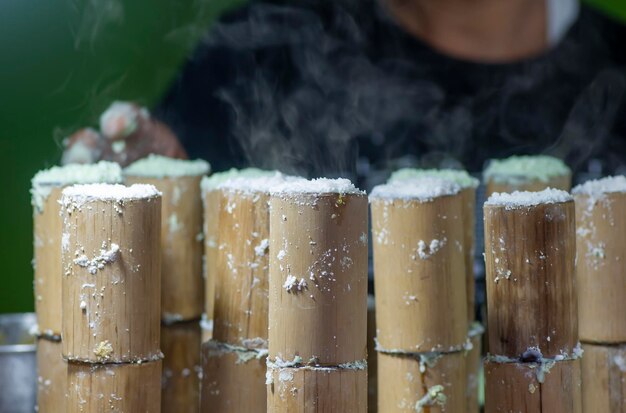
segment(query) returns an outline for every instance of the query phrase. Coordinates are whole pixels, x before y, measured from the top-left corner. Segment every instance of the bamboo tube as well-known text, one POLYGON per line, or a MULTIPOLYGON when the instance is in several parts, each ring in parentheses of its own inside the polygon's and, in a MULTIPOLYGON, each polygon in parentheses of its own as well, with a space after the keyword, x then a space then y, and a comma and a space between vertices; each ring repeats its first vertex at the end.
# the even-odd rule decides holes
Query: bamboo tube
POLYGON ((492 160, 483 175, 486 186, 486 196, 496 193, 511 193, 515 191, 541 191, 547 188, 552 188, 567 191, 571 190, 571 170, 559 159, 547 156, 541 155, 537 156, 514 156, 501 160, 492 160))
POLYGON ((291 361, 296 365, 304 363, 322 366, 334 366, 366 359, 367 312, 367 198, 347 180, 333 180, 323 179, 308 181, 302 179, 284 185, 272 191, 270 212, 269 351, 271 361, 291 361))
POLYGON ((201 347, 201 330, 198 322, 177 322, 170 325, 163 325, 161 329, 161 347, 164 354, 162 379, 161 384, 161 409, 162 413, 193 412, 199 412, 200 398, 201 347))
POLYGON ((570 195, 563 191, 555 190, 547 190, 540 192, 520 192, 512 194, 494 194, 484 205, 485 229, 485 251, 489 337, 489 353, 514 358, 520 357, 529 361, 538 357, 550 358, 574 353, 578 341, 576 288, 574 280, 575 238, 574 204, 570 195))
POLYGON ((269 188, 284 183, 287 178, 278 172, 275 175, 253 178, 234 178, 220 185, 221 198, 218 223, 219 233, 219 250, 217 256, 217 275, 215 283, 214 324, 213 338, 218 341, 251 349, 267 349, 268 324, 269 242, 269 188))
POLYGON ((367 411, 367 369, 354 369, 319 367, 287 368, 268 369, 268 385, 267 396, 269 412, 282 413, 306 413, 327 412, 362 413, 367 411))
POLYGON ((151 362, 134 364, 93 364, 72 362, 68 363, 67 377, 68 385, 67 413, 96 413, 109 412, 132 413, 138 412, 145 413, 159 413, 161 408, 161 360, 151 362))
POLYGON ((265 383, 266 369, 265 360, 267 352, 261 352, 220 344, 214 341, 210 341, 202 344, 202 354, 203 372, 201 396, 201 413, 266 413, 266 387, 265 383))
POLYGON ((479 388, 482 363, 482 341, 484 329, 480 323, 475 323, 470 327, 469 338, 472 348, 466 353, 467 376, 467 390, 466 394, 467 402, 467 413, 479 413, 481 408, 479 400, 479 388))
POLYGON ((210 171, 209 164, 201 160, 191 161, 151 155, 132 164, 124 170, 125 178, 128 184, 141 183, 154 185, 163 195, 161 221, 162 234, 161 239, 161 306, 162 320, 167 323, 185 320, 199 319, 204 309, 204 290, 202 274, 202 257, 203 253, 202 202, 200 191, 201 178, 210 171))
POLYGON ((67 363, 63 360, 61 350, 61 342, 50 340, 43 338, 38 338, 37 343, 37 411, 40 413, 46 413, 65 412, 66 408, 65 404, 66 400, 67 382, 67 363))
POLYGON ((463 248, 464 237, 462 200, 459 186, 449 181, 433 178, 424 178, 404 185, 386 185, 375 188, 371 194, 372 226, 376 299, 376 318, 378 344, 381 349, 399 352, 449 352, 463 349, 467 339, 468 328, 466 284, 463 248))
POLYGON ((378 413, 403 412, 428 412, 467 413, 466 391, 467 385, 466 358, 464 351, 448 354, 398 355, 379 352, 378 357, 379 378, 378 407, 378 413))
POLYGON ((390 184, 406 182, 407 181, 425 178, 436 178, 448 180, 458 184, 461 188, 460 194, 462 199, 463 209, 462 217, 464 229, 463 252, 464 250, 466 280, 467 308, 468 322, 471 324, 475 319, 475 281, 474 268, 475 246, 475 222, 476 200, 476 189, 479 185, 479 181, 463 170, 439 169, 422 170, 418 169, 402 169, 393 173, 389 181, 390 184))
POLYGON ((591 412, 622 413, 626 412, 626 345, 611 346, 601 345, 583 344, 584 356, 581 361, 582 377, 582 411, 591 412))
POLYGON ((624 263, 626 259, 626 216, 624 212, 626 205, 626 177, 620 176, 589 182, 574 189, 577 225, 577 286, 579 293, 578 299, 579 307, 584 310, 579 313, 579 332, 581 340, 592 343, 626 343, 626 302, 626 277, 624 277, 624 263))
POLYGON ((55 339, 60 338, 62 321, 61 312, 61 229, 62 225, 59 201, 62 188, 77 183, 96 183, 100 182, 113 183, 121 182, 122 178, 121 169, 117 164, 106 162, 102 162, 92 165, 70 165, 62 167, 56 167, 38 172, 33 178, 31 191, 32 197, 34 228, 34 260, 35 280, 34 284, 35 298, 35 307, 37 316, 39 333, 44 336, 55 339))
POLYGON ((129 187, 118 185, 79 185, 64 189, 62 198, 63 236, 62 260, 63 266, 63 319, 62 328, 64 357, 70 360, 90 362, 129 362, 155 360, 162 356, 159 348, 160 320, 160 250, 159 246, 161 198, 159 193, 152 185, 136 185, 129 187))
MULTIPOLYGON (((566 360, 543 365, 536 363, 499 363, 491 361, 485 361, 485 413, 515 412, 524 413, 546 412, 555 413, 580 413, 587 410, 582 410, 581 395, 580 360, 566 360)), ((593 409, 604 412, 607 410, 593 409)))
POLYGON ((221 184, 231 179, 239 177, 245 178, 246 177, 257 178, 274 175, 276 172, 264 171, 252 168, 241 170, 232 169, 228 171, 214 174, 209 177, 204 177, 201 182, 203 207, 204 211, 204 268, 205 292, 205 306, 203 318, 203 343, 213 338, 214 314, 215 288, 215 281, 217 277, 217 262, 219 239, 219 220, 221 200, 221 192, 218 188, 221 184))
POLYGON ((368 412, 375 413, 377 410, 377 356, 375 348, 376 347, 375 298, 373 295, 368 295, 367 331, 367 340, 368 374, 367 378, 368 382, 368 412))

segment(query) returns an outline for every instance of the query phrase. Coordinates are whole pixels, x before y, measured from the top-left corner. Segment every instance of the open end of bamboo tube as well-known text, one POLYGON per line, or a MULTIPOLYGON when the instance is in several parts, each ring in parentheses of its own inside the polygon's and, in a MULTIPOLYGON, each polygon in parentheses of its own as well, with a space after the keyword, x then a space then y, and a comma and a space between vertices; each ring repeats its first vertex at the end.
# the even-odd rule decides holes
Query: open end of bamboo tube
POLYGON ((467 340, 468 324, 464 245, 463 206, 459 186, 451 181, 434 178, 424 178, 417 180, 376 187, 370 196, 372 211, 372 232, 374 243, 374 269, 376 293, 376 317, 378 346, 386 351, 414 353, 421 352, 450 352, 462 350, 467 340))
POLYGON ((489 339, 489 350, 491 354, 530 360, 536 357, 550 358, 571 355, 578 345, 577 299, 574 278, 575 245, 574 206, 571 195, 563 191, 549 189, 539 192, 522 192, 493 194, 484 205, 485 231, 485 255, 487 286, 489 339))
POLYGON ((270 359, 275 362, 285 362, 290 366, 307 365, 334 366, 365 360, 366 356, 367 272, 367 200, 363 192, 355 188, 347 179, 321 179, 310 181, 300 179, 272 189, 270 225, 270 298, 269 329, 270 359))
POLYGON ((579 291, 579 308, 585 309, 579 313, 580 339, 585 342, 611 344, 626 343, 626 320, 622 315, 626 313, 626 279, 624 275, 624 263, 626 256, 626 180, 623 175, 588 182, 573 189, 575 199, 577 227, 576 235, 577 257, 577 287, 579 291))
POLYGON ((34 258, 33 263, 35 275, 34 290, 39 333, 50 338, 60 338, 61 328, 61 229, 60 205, 59 201, 62 189, 69 185, 80 183, 118 183, 122 181, 122 173, 118 164, 107 162, 102 162, 92 165, 69 165, 61 167, 56 167, 38 172, 33 178, 31 192, 32 198, 34 226, 34 258))
POLYGON ((204 309, 204 288, 202 276, 202 259, 203 251, 202 204, 200 188, 201 179, 210 169, 209 164, 202 160, 183 160, 151 155, 132 164, 124 170, 127 184, 141 183, 154 185, 162 194, 161 237, 162 296, 161 309, 163 321, 168 324, 175 322, 199 319, 204 309))
POLYGON ((128 187, 117 185, 94 184, 90 185, 77 185, 64 189, 61 201, 63 222, 62 259, 63 266, 62 297, 63 317, 62 328, 64 357, 70 360, 100 363, 142 362, 161 359, 162 355, 159 348, 160 318, 160 250, 159 246, 161 201, 160 193, 152 185, 135 185, 128 187))
POLYGON ((540 191, 549 187, 569 191, 571 187, 571 179, 572 173, 569 167, 560 159, 548 156, 539 155, 537 156, 513 156, 509 158, 500 160, 492 160, 484 172, 483 177, 487 187, 486 192, 487 196, 499 192, 530 191, 540 191))

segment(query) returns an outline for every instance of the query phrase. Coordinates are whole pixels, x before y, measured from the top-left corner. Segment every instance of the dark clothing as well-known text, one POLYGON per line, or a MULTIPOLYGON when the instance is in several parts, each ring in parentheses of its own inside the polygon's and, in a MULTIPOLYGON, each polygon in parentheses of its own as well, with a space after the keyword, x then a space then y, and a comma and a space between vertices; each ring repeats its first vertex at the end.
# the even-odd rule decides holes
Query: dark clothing
POLYGON ((488 158, 513 155, 545 153, 564 158, 576 171, 586 170, 591 159, 596 170, 605 174, 626 172, 626 30, 622 26, 583 6, 578 20, 560 44, 540 57, 512 64, 482 64, 463 61, 440 54, 396 26, 374 0, 255 2, 223 18, 210 32, 186 66, 156 113, 176 131, 191 156, 208 159, 218 171, 233 166, 250 165, 315 176, 325 175, 370 176, 363 188, 386 177, 387 170, 408 164, 423 166, 463 166, 472 171, 480 171, 488 158))

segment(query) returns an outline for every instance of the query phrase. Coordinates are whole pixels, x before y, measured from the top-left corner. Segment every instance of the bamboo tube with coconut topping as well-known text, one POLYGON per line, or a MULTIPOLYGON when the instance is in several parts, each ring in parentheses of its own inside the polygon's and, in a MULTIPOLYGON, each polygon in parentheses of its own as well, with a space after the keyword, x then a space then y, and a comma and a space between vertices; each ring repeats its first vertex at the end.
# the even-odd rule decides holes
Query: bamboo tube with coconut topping
POLYGON ((116 164, 108 162, 101 162, 93 165, 70 165, 62 167, 54 167, 39 172, 33 177, 31 193, 32 197, 34 228, 34 260, 35 280, 34 284, 35 298, 35 306, 37 317, 39 334, 44 337, 55 339, 60 339, 62 321, 61 310, 61 283, 62 277, 61 263, 62 225, 59 200, 63 188, 70 185, 84 183, 118 183, 122 181, 122 175, 120 167, 116 164))
POLYGON ((201 340, 201 329, 199 323, 192 321, 187 322, 180 322, 169 325, 162 325, 161 330, 161 348, 165 356, 163 360, 163 368, 161 384, 161 413, 198 412, 200 404, 201 340))
POLYGON ((112 364, 68 363, 67 376, 68 389, 67 396, 67 413, 137 412, 148 413, 161 413, 161 360, 151 362, 131 364, 112 364))
POLYGON ((321 179, 310 181, 298 179, 272 189, 270 204, 270 281, 268 385, 268 411, 273 413, 297 411, 314 411, 316 407, 323 411, 333 410, 329 405, 340 406, 337 411, 364 412, 367 408, 367 344, 367 197, 346 179, 321 179), (285 399, 280 387, 288 380, 290 399, 285 399))
POLYGON ((263 413, 267 412, 266 401, 266 368, 265 357, 268 351, 247 350, 243 348, 222 344, 215 341, 210 341, 202 344, 202 357, 203 373, 201 395, 201 413, 236 413, 240 412, 253 413, 263 413))
POLYGON ((535 156, 514 156, 500 160, 492 160, 485 170, 483 175, 486 186, 486 196, 496 193, 511 193, 517 191, 541 191, 547 188, 552 188, 567 191, 571 189, 572 172, 568 166, 558 158, 542 155, 535 156))
POLYGON ((44 413, 66 412, 67 372, 67 363, 62 359, 61 342, 42 338, 37 338, 37 412, 44 413))
POLYGON ((161 359, 162 355, 160 349, 160 229, 161 194, 151 185, 136 185, 130 186, 97 184, 93 185, 76 185, 63 190, 61 201, 62 206, 63 232, 62 262, 63 268, 62 295, 63 320, 62 327, 64 358, 74 361, 104 363, 142 362, 161 359))
POLYGON ((208 177, 204 177, 201 182, 202 197, 204 212, 204 257, 205 305, 201 323, 202 329, 202 341, 203 343, 213 338, 214 318, 215 287, 215 283, 217 276, 217 263, 219 240, 219 221, 221 201, 221 191, 218 189, 219 185, 230 179, 241 177, 259 178, 272 175, 276 172, 264 171, 252 168, 242 170, 232 169, 228 171, 214 174, 208 177))
POLYGON ((162 318, 165 323, 187 320, 200 319, 204 306, 204 290, 202 274, 203 237, 202 218, 202 203, 200 189, 201 180, 210 170, 209 164, 201 160, 192 161, 168 158, 151 154, 149 157, 136 161, 124 170, 125 179, 128 184, 141 183, 154 185, 163 195, 161 222, 162 235, 161 240, 161 306, 162 318))
POLYGON ((576 207, 577 231, 577 268, 578 298, 579 308, 585 309, 579 313, 580 340, 589 343, 616 344, 626 343, 626 302, 626 277, 624 277, 624 262, 626 262, 626 216, 623 212, 626 208, 626 177, 620 176, 588 182, 573 189, 576 207))
POLYGON ((484 205, 485 233, 485 255, 487 286, 489 352, 494 355, 516 358, 553 358, 573 354, 578 346, 578 325, 576 288, 574 279, 575 237, 574 203, 572 197, 564 191, 548 189, 540 192, 519 192, 511 194, 493 194, 484 205))
POLYGON ((379 383, 385 386, 379 386, 378 403, 378 413, 405 412, 442 412, 467 413, 466 390, 467 385, 466 358, 465 352, 458 352, 448 354, 433 353, 413 354, 414 355, 378 353, 379 373, 379 383))
POLYGON ((463 223, 463 208, 459 185, 447 180, 435 178, 423 178, 418 180, 375 187, 371 194, 372 226, 376 299, 376 318, 378 347, 384 351, 413 353, 424 352, 451 352, 464 350, 468 335, 466 281, 464 270, 465 257, 463 251, 464 234, 463 223))
POLYGON ((594 412, 621 413, 626 412, 626 363, 626 345, 605 345, 583 344, 584 356, 581 361, 582 377, 582 403, 584 412, 594 412))
POLYGON ((437 178, 451 181, 457 184, 461 187, 460 194, 462 200, 464 236, 463 239, 463 249, 465 260, 466 285, 467 301, 467 311, 468 321, 470 324, 475 321, 475 283, 474 266, 475 244, 475 221, 476 199, 476 189, 479 185, 479 181, 463 170, 441 169, 428 169, 424 170, 416 169, 402 169, 393 173, 389 180, 390 184, 400 184, 409 181, 424 178, 437 178))
MULTIPOLYGON (((542 363, 496 362, 487 360, 484 365, 485 371, 485 413, 515 412, 526 413, 546 412, 555 413, 580 413, 587 410, 582 409, 580 360, 568 360, 548 363, 542 363)), ((597 409, 593 409, 604 412, 607 410, 597 409)))

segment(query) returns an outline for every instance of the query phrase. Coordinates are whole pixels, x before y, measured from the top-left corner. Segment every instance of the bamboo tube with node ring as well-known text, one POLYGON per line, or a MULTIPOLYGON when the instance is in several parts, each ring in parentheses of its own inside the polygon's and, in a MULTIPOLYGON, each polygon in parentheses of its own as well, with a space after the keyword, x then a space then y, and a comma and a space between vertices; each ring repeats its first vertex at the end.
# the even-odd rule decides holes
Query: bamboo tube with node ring
POLYGON ((505 411, 534 412, 541 410, 560 412, 580 411, 580 378, 579 359, 582 354, 578 337, 577 297, 574 277, 575 239, 574 202, 569 194, 561 190, 548 189, 539 192, 494 193, 484 205, 485 255, 487 286, 489 356, 486 365, 486 413, 505 411), (537 373, 533 379, 531 372, 537 373))
POLYGON ((622 413, 626 412, 626 344, 614 345, 583 344, 584 356, 581 361, 582 371, 582 398, 583 412, 593 412, 622 413))
POLYGON ((202 330, 202 343, 210 340, 213 336, 215 289, 215 282, 217 275, 217 260, 219 236, 219 221, 221 202, 221 191, 218 189, 219 185, 230 179, 241 177, 258 178, 275 174, 275 172, 261 170, 252 168, 242 170, 232 169, 228 171, 214 174, 208 177, 204 177, 201 182, 202 196, 204 214, 204 268, 203 273, 205 284, 205 300, 204 311, 201 322, 202 330))
POLYGON ((201 159, 193 161, 173 159, 155 155, 151 155, 132 164, 123 171, 127 184, 142 183, 154 185, 163 195, 161 221, 162 234, 161 239, 161 305, 162 319, 166 324, 179 321, 199 320, 203 311, 204 301, 202 270, 203 231, 202 226, 202 203, 200 189, 201 180, 210 170, 209 164, 201 159))
POLYGON ((61 197, 64 241, 62 251, 63 276, 62 293, 63 322, 62 327, 64 357, 69 360, 90 363, 112 363, 143 362, 161 359, 160 342, 160 229, 161 194, 151 185, 135 185, 131 186, 95 184, 91 185, 77 185, 64 189, 61 197))
POLYGON ((34 258, 33 262, 35 274, 34 286, 35 300, 35 307, 38 324, 38 335, 55 341, 60 339, 62 319, 61 312, 61 284, 62 278, 61 255, 61 245, 66 243, 67 239, 62 236, 62 223, 59 200, 63 188, 70 185, 84 183, 120 183, 122 179, 122 173, 120 167, 116 164, 108 162, 102 162, 92 165, 69 165, 62 167, 54 167, 39 172, 33 177, 31 193, 32 197, 34 228, 34 258))
POLYGON ((552 157, 543 155, 535 156, 514 156, 500 160, 491 160, 483 175, 486 186, 486 196, 496 193, 511 193, 517 191, 541 191, 547 188, 552 188, 567 191, 571 190, 572 171, 562 160, 552 157))
POLYGON ((449 180, 430 177, 424 177, 375 187, 370 196, 372 215, 378 363, 379 372, 378 385, 379 412, 406 411, 425 411, 429 408, 454 412, 465 412, 467 379, 465 353, 468 348, 468 324, 464 245, 465 231, 463 224, 463 200, 460 186, 449 180))
POLYGON ((590 343, 613 344, 626 344, 626 278, 623 270, 626 262, 626 180, 622 175, 589 182, 574 188, 573 192, 576 204, 577 234, 577 271, 579 314, 580 341, 590 343))
POLYGON ((366 346, 367 324, 367 197, 346 179, 319 179, 310 181, 298 179, 272 189, 270 207, 269 353, 267 379, 268 411, 273 413, 323 411, 363 412, 367 411, 367 353, 366 346))

